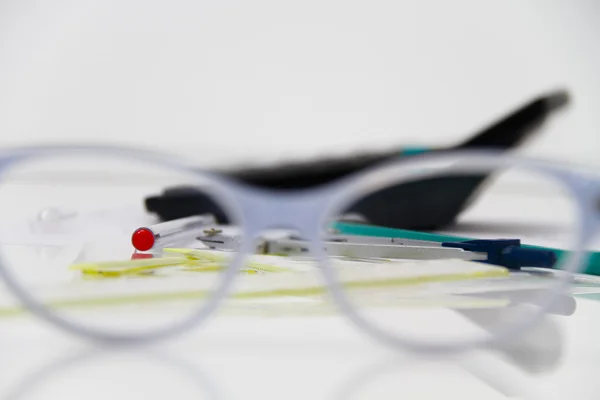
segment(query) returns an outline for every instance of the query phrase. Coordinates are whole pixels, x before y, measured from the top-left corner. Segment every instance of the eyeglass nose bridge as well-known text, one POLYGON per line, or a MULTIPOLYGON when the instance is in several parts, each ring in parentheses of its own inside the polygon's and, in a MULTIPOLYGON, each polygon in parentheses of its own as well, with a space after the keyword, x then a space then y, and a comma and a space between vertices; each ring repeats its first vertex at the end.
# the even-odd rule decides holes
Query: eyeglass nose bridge
POLYGON ((320 218, 321 211, 324 209, 326 199, 320 196, 313 196, 302 193, 296 193, 284 194, 278 193, 271 196, 267 194, 263 194, 247 198, 242 208, 245 216, 246 228, 246 233, 255 236, 259 235, 266 230, 273 229, 286 229, 297 230, 300 235, 310 237, 316 235, 319 230, 320 218))
POLYGON ((592 203, 593 210, 594 210, 597 222, 597 228, 600 232, 600 186, 599 184, 599 189, 593 198, 592 203))
POLYGON ((588 209, 592 213, 591 220, 595 222, 594 226, 590 226, 596 233, 600 233, 600 179, 596 179, 591 181, 589 180, 585 182, 586 184, 583 191, 586 195, 587 200, 589 201, 588 209))

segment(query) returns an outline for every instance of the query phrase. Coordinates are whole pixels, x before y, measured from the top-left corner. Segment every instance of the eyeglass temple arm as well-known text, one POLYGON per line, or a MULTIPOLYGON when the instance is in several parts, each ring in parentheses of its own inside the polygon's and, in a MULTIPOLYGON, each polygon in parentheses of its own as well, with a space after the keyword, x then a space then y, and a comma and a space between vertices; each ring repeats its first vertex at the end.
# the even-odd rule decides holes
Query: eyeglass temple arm
POLYGON ((565 90, 559 90, 537 98, 509 114, 499 121, 489 126, 478 134, 458 145, 457 148, 461 148, 465 149, 472 148, 505 148, 519 145, 541 126, 553 113, 565 107, 569 102, 570 98, 569 93, 565 90))
POLYGON ((290 164, 279 164, 272 167, 256 168, 243 167, 230 170, 221 170, 225 174, 250 184, 265 187, 279 189, 295 189, 309 187, 326 183, 363 169, 394 158, 410 156, 431 151, 448 151, 473 148, 486 149, 507 150, 518 146, 537 132, 539 127, 556 111, 567 105, 569 101, 568 91, 558 90, 533 99, 464 141, 454 146, 443 148, 431 148, 407 146, 378 153, 366 154, 352 154, 345 157, 311 160, 305 162, 290 164))
MULTIPOLYGON (((308 187, 326 183, 366 167, 400 156, 410 156, 429 150, 421 148, 400 148, 389 152, 359 156, 354 155, 334 160, 324 160, 308 162, 303 164, 281 165, 272 168, 252 169, 242 168, 223 172, 247 183, 277 189, 288 189, 308 187)), ((537 98, 516 110, 461 144, 447 149, 436 149, 438 151, 467 148, 510 148, 519 144, 534 133, 537 127, 541 124, 555 111, 567 104, 569 97, 567 91, 557 91, 537 98)), ((208 212, 214 214, 221 223, 228 223, 228 220, 218 205, 196 187, 169 187, 161 194, 149 196, 146 200, 146 208, 149 212, 157 214, 161 220, 165 221, 208 212)), ((430 216, 427 221, 420 220, 418 225, 414 225, 414 221, 397 221, 392 226, 410 229, 435 228, 451 222, 460 212, 477 187, 487 177, 479 176, 462 183, 459 191, 454 184, 450 193, 456 198, 454 202, 446 201, 440 212, 440 216, 430 216)), ((423 196, 416 196, 417 202, 424 196, 430 198, 431 185, 423 185, 423 196)), ((446 191, 448 184, 434 185, 438 189, 446 191)), ((394 203, 393 197, 389 202, 394 203)))

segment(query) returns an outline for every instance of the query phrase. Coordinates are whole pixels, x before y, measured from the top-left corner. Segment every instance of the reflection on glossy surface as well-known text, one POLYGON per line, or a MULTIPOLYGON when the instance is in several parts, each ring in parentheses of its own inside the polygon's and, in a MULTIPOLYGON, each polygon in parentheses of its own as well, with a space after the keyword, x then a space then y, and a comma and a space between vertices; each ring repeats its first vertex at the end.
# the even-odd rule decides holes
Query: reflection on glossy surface
MULTIPOLYGON (((451 391, 446 395, 459 396, 454 390, 460 391, 464 380, 459 385, 457 379, 462 378, 467 374, 475 378, 503 396, 512 397, 527 394, 528 399, 535 398, 535 391, 530 380, 535 375, 548 373, 557 368, 564 352, 564 339, 556 320, 549 314, 540 323, 520 337, 511 342, 489 349, 472 352, 453 357, 428 357, 416 355, 406 358, 388 358, 360 369, 349 377, 339 389, 336 399, 355 399, 380 398, 375 395, 403 395, 431 393, 440 393, 445 385, 451 391), (436 385, 430 385, 434 380, 436 385)), ((496 318, 500 317, 501 309, 496 316, 488 311, 481 313, 471 312, 465 313, 468 318, 482 327, 493 325, 496 318)), ((575 300, 570 296, 562 296, 562 303, 572 305, 575 300)), ((467 385, 472 396, 471 388, 478 385, 467 385)))
POLYGON ((11 385, 9 389, 1 398, 5 400, 19 400, 37 398, 62 397, 59 393, 69 390, 69 398, 99 399, 108 394, 111 398, 144 399, 162 398, 170 393, 176 393, 178 399, 224 399, 222 391, 208 374, 195 363, 189 363, 177 357, 154 351, 135 349, 126 350, 122 349, 103 347, 59 358, 26 375, 19 381, 11 385))
MULTIPOLYGON (((521 336, 511 341, 499 344, 494 347, 504 357, 524 370, 533 373, 543 373, 548 372, 558 365, 564 352, 562 335, 556 320, 552 316, 548 315, 529 330, 522 332, 521 336)), ((498 318, 501 318, 502 310, 499 310, 496 314, 492 312, 480 313, 473 311, 464 312, 469 319, 484 328, 498 318)), ((571 304, 572 297, 564 296, 563 298, 571 304)))
MULTIPOLYGON (((392 395, 411 396, 439 395, 443 393, 450 396, 469 396, 477 394, 487 399, 497 392, 498 398, 526 395, 532 399, 532 379, 539 374, 547 374, 559 366, 564 350, 563 337, 554 316, 548 315, 537 327, 505 346, 454 356, 436 357, 405 353, 397 354, 384 351, 375 361, 357 347, 356 358, 343 356, 344 343, 330 352, 314 351, 309 343, 302 341, 284 341, 284 348, 277 344, 246 340, 243 345, 210 350, 217 342, 197 349, 192 345, 185 359, 167 351, 160 352, 142 348, 99 348, 74 355, 70 354, 46 364, 11 383, 0 398, 8 400, 63 398, 63 393, 89 400, 105 398, 108 393, 116 398, 142 399, 163 398, 166 392, 180 399, 190 398, 224 399, 237 390, 237 398, 280 398, 282 393, 289 393, 288 399, 300 398, 300 393, 318 398, 351 399, 367 398, 371 399, 388 398, 392 395), (290 381, 289 374, 298 374, 298 369, 293 365, 315 365, 314 371, 310 369, 292 379, 302 386, 309 384, 309 389, 295 392, 292 387, 272 387, 290 381), (320 364, 333 366, 338 365, 342 374, 334 369, 322 380, 315 379, 320 364), (240 396, 240 388, 248 389, 244 396, 240 396), (328 391, 323 382, 329 382, 332 389, 328 391), (197 366, 197 359, 202 360, 203 369, 197 366), (354 364, 352 368, 344 370, 347 363, 354 364), (300 344, 304 352, 293 348, 300 344)), ((483 327, 490 321, 477 315, 469 315, 483 327)), ((352 356, 352 348, 348 347, 348 355, 352 356)))

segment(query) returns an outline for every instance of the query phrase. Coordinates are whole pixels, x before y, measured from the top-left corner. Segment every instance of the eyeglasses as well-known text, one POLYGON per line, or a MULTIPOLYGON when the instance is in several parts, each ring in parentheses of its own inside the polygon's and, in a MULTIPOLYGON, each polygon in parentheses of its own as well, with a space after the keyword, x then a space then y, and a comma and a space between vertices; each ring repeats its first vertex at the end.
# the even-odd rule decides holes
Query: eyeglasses
POLYGON ((597 176, 553 163, 488 152, 469 152, 423 155, 384 164, 326 185, 304 190, 276 191, 256 188, 215 174, 198 172, 192 164, 160 154, 129 149, 106 147, 67 146, 13 149, 0 155, 0 215, 6 228, 0 246, 1 274, 9 291, 0 298, 0 314, 7 318, 27 309, 67 331, 93 339, 113 341, 146 341, 166 338, 191 329, 216 312, 246 315, 310 316, 334 319, 340 312, 365 333, 395 347, 429 349, 461 349, 510 339, 535 323, 572 284, 569 274, 584 270, 600 221, 600 180, 597 176), (137 227, 154 221, 143 205, 145 198, 175 184, 196 187, 225 213, 227 222, 204 228, 190 241, 167 248, 132 255, 131 234, 137 227), (459 217, 437 232, 415 231, 412 238, 454 234, 473 239, 507 239, 500 248, 481 250, 481 242, 399 243, 386 254, 385 240, 364 237, 370 229, 378 229, 378 236, 399 236, 394 229, 368 224, 402 220, 402 214, 423 215, 436 212, 435 206, 448 192, 432 190, 429 200, 389 202, 391 192, 410 199, 411 193, 440 180, 457 187, 484 173, 491 178, 465 203, 460 205, 459 217), (72 266, 104 261, 125 265, 154 263, 162 268, 140 268, 129 274, 87 273, 72 266), (26 224, 37 211, 52 206, 74 210, 50 224, 26 224), (216 227, 223 236, 236 238, 236 246, 223 248, 207 245, 206 234, 216 227), (536 255, 549 253, 558 256, 541 269, 536 255), (259 251, 265 243, 277 244, 279 251, 259 251), (343 235, 349 247, 338 245, 343 235), (514 263, 516 253, 527 255, 514 263), (485 326, 479 322, 490 316, 485 326), (18 239, 22 232, 28 239, 18 239))

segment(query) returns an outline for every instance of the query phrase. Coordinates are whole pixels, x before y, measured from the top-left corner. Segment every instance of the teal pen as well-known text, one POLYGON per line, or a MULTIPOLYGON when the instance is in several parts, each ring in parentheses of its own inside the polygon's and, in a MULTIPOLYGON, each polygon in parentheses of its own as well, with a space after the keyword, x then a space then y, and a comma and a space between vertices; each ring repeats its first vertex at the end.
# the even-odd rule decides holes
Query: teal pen
MULTIPOLYGON (((337 223, 333 226, 341 234, 398 238, 417 240, 425 240, 435 242, 458 242, 472 240, 474 238, 460 237, 456 236, 391 228, 371 225, 343 223, 337 223)), ((587 261, 585 267, 580 273, 600 276, 600 252, 594 252, 589 252, 587 261)), ((568 252, 567 250, 527 244, 523 244, 521 247, 540 250, 549 250, 555 253, 558 259, 568 252)))

